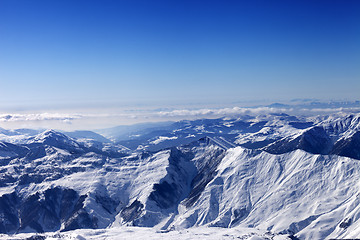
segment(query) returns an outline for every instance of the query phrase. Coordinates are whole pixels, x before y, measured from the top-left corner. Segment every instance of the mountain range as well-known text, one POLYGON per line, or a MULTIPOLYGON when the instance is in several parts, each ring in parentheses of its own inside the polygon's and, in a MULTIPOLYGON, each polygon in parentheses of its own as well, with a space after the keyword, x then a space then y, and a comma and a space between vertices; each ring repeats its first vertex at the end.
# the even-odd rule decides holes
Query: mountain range
POLYGON ((0 129, 0 233, 7 234, 57 232, 65 232, 80 229, 114 229, 125 226, 148 227, 164 231, 179 231, 183 229, 195 229, 203 226, 217 228, 254 229, 271 234, 272 238, 263 235, 261 239, 271 239, 275 236, 294 239, 354 238, 360 234, 360 184, 360 114, 344 114, 304 117, 281 114, 271 114, 234 118, 204 119, 190 121, 168 122, 90 131, 62 132, 51 130, 38 130, 24 129, 10 130, 0 129))

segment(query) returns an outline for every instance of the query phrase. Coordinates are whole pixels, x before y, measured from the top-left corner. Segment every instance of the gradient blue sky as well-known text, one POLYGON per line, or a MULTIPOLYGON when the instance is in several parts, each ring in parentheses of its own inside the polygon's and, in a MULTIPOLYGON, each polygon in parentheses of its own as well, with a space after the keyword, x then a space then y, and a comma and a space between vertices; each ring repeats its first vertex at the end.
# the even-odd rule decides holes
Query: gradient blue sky
POLYGON ((197 102, 225 103, 262 99, 277 100, 297 98, 337 99, 358 99, 360 90, 360 1, 332 0, 304 1, 184 1, 132 0, 126 1, 92 0, 0 0, 0 109, 73 106, 117 104, 187 104, 197 102))

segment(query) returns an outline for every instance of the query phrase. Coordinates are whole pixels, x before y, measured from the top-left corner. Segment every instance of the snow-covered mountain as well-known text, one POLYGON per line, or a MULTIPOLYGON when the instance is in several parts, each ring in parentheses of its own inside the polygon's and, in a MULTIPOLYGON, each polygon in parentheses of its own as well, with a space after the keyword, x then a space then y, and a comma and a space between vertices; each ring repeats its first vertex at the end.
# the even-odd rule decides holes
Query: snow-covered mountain
POLYGON ((167 121, 164 125, 158 124, 156 128, 152 127, 138 130, 133 129, 125 134, 116 135, 117 132, 113 133, 110 129, 100 131, 115 142, 133 150, 142 150, 157 151, 166 148, 187 144, 203 137, 210 137, 231 146, 241 146, 252 149, 261 149, 274 154, 280 154, 299 149, 316 154, 334 154, 353 158, 360 159, 360 154, 355 146, 360 143, 357 136, 360 129, 360 114, 354 114, 345 115, 341 114, 324 117, 300 117, 290 116, 286 114, 269 114, 271 115, 251 116, 245 116, 235 119, 224 118, 214 119, 203 119, 191 121, 182 121, 176 122, 170 125, 167 121))
POLYGON ((360 114, 301 118, 278 113, 278 115, 246 116, 236 119, 205 119, 193 121, 182 121, 142 131, 136 132, 126 139, 112 142, 97 134, 89 132, 78 132, 73 135, 50 130, 37 133, 29 131, 21 134, 2 130, 4 136, 24 136, 12 142, 0 141, 0 232, 4 234, 67 231, 86 228, 105 228, 116 229, 123 226, 151 227, 160 231, 175 231, 202 226, 241 229, 255 229, 263 233, 263 239, 279 236, 295 239, 356 238, 360 228, 360 184, 360 114))

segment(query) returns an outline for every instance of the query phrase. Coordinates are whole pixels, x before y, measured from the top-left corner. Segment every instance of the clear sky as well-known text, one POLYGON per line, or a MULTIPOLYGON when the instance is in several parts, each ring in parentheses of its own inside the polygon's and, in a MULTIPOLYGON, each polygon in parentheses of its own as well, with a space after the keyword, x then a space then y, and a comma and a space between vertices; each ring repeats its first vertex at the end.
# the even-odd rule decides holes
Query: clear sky
POLYGON ((332 0, 241 1, 153 0, 140 1, 136 0, 50 0, 0 0, 0 109, 30 108, 97 105, 95 106, 157 103, 182 104, 215 102, 222 103, 263 99, 315 98, 320 99, 358 99, 360 91, 360 1, 332 0))

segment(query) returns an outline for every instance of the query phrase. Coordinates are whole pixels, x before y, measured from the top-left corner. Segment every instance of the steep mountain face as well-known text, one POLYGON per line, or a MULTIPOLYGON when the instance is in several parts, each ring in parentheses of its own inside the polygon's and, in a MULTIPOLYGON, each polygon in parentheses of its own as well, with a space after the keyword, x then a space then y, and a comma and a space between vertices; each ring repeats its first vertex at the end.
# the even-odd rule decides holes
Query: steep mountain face
POLYGON ((360 159, 360 131, 356 132, 350 136, 339 139, 334 145, 330 153, 332 154, 349 157, 351 158, 360 159))
POLYGON ((299 149, 316 154, 333 154, 353 158, 360 160, 360 154, 359 150, 360 142, 360 115, 350 115, 345 117, 336 119, 332 118, 320 122, 313 126, 309 127, 290 136, 282 138, 264 147, 263 150, 275 154, 280 154, 299 149))
MULTIPOLYGON (((47 150, 45 156, 31 161, 25 157, 12 162, 2 170, 13 176, 11 179, 2 181, 7 193, 0 198, 4 210, 0 225, 3 233, 26 232, 37 232, 61 230, 65 231, 78 228, 92 228, 105 227, 112 224, 126 224, 151 227, 158 225, 165 228, 169 225, 176 214, 179 203, 185 199, 189 206, 195 202, 216 173, 216 169, 225 153, 224 149, 216 145, 209 138, 205 138, 188 145, 165 150, 155 153, 139 153, 116 159, 110 159, 94 153, 79 154, 70 154, 63 149, 53 152, 47 150)), ((65 140, 57 136, 58 141, 63 144, 65 140)), ((73 141, 68 148, 73 149, 73 141)))
POLYGON ((319 119, 302 119, 284 115, 249 117, 243 119, 213 119, 193 121, 183 121, 172 125, 175 129, 156 137, 136 142, 145 148, 133 151, 114 143, 92 139, 75 139, 51 129, 26 138, 19 144, 0 142, 0 233, 12 233, 63 231, 85 228, 102 228, 126 225, 171 230, 202 226, 229 228, 253 228, 303 239, 345 238, 356 232, 360 225, 359 191, 360 173, 360 152, 359 115, 352 115, 343 117, 335 116, 319 119), (165 141, 168 148, 148 152, 150 144, 155 145, 165 141), (171 144, 175 137, 187 140, 176 146, 171 144))
POLYGON ((225 151, 220 147, 211 143, 209 139, 204 138, 191 144, 166 150, 166 168, 163 177, 158 180, 158 183, 153 184, 148 190, 149 192, 145 199, 139 198, 130 202, 131 204, 125 208, 126 214, 122 211, 120 214, 120 222, 133 225, 151 227, 157 226, 163 229, 167 228, 177 213, 177 209, 180 202, 186 200, 189 205, 196 200, 200 195, 208 182, 212 179, 218 163, 225 151))
POLYGON ((0 196, 3 212, 0 224, 2 233, 27 232, 37 232, 61 230, 69 230, 79 228, 95 228, 104 227, 114 224, 128 224, 140 226, 154 226, 162 223, 168 218, 175 214, 178 204, 189 196, 188 203, 192 202, 197 199, 214 174, 218 163, 225 150, 211 143, 209 139, 205 138, 186 146, 164 150, 156 153, 137 153, 117 158, 109 158, 105 151, 102 155, 92 152, 88 152, 72 139, 53 131, 47 131, 37 136, 34 141, 23 147, 29 151, 21 157, 14 159, 2 168, 2 182, 3 189, 6 193, 0 196), (29 152, 34 150, 33 144, 41 145, 45 151, 34 159, 29 157, 29 152), (65 207, 67 213, 62 212, 65 207))
POLYGON ((23 232, 35 230, 38 232, 51 231, 55 231, 61 228, 61 224, 63 224, 63 230, 69 230, 81 228, 96 228, 97 224, 96 219, 90 217, 88 213, 84 209, 84 200, 86 199, 86 195, 79 196, 73 189, 63 189, 59 187, 55 187, 53 188, 49 188, 42 192, 37 192, 18 201, 19 216, 19 226, 18 231, 23 232))
POLYGON ((269 146, 264 147, 264 150, 270 153, 276 154, 280 154, 285 153, 299 149, 312 153, 317 154, 326 154, 330 151, 332 143, 331 139, 326 132, 322 127, 315 126, 308 128, 295 136, 286 137, 273 143, 268 145, 269 146))
POLYGON ((249 226, 277 232, 283 232, 294 234, 301 239, 323 239, 329 236, 347 232, 344 222, 359 225, 359 209, 358 204, 360 163, 355 160, 334 156, 313 155, 300 150, 280 155, 276 155, 254 150, 249 150, 239 147, 228 150, 217 169, 217 173, 209 183, 200 197, 191 207, 186 206, 186 200, 179 205, 179 214, 172 224, 173 228, 178 228, 205 225, 222 227, 249 226))

